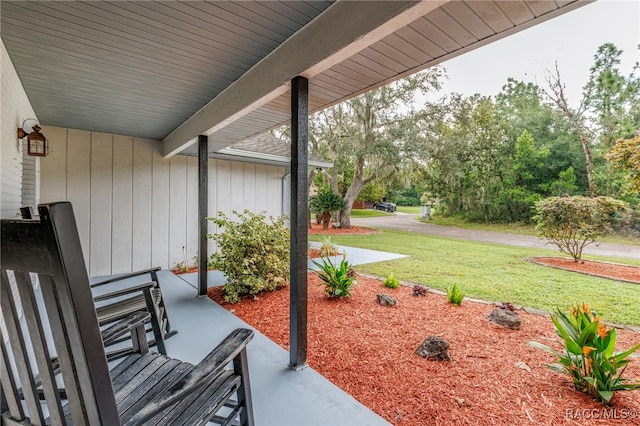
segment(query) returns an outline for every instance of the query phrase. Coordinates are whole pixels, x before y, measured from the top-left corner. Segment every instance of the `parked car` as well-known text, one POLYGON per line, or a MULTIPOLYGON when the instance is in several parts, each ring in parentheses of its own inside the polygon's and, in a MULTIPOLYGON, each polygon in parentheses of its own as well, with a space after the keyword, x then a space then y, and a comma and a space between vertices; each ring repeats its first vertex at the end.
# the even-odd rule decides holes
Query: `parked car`
POLYGON ((374 204, 373 208, 377 210, 379 210, 387 212, 395 212, 397 208, 396 204, 388 202, 380 202, 382 203, 378 203, 374 204))

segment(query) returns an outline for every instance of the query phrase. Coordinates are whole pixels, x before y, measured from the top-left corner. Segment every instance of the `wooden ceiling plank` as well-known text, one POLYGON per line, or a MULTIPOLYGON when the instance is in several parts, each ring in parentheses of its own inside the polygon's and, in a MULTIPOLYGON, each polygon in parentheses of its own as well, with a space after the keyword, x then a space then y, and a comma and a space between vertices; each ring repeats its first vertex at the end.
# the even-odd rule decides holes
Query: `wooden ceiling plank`
POLYGON ((495 34, 492 28, 468 6, 466 2, 457 2, 453 1, 443 5, 442 9, 445 11, 463 27, 473 35, 478 40, 482 40, 495 34))
POLYGON ((466 2, 472 10, 473 9, 476 14, 483 19, 486 24, 492 29, 495 34, 506 30, 514 26, 513 22, 508 17, 496 3, 496 2, 489 0, 479 0, 477 1, 472 1, 466 2))
POLYGON ((525 1, 519 0, 514 0, 507 2, 496 2, 497 5, 509 19, 514 25, 520 25, 534 18, 535 16, 525 1))

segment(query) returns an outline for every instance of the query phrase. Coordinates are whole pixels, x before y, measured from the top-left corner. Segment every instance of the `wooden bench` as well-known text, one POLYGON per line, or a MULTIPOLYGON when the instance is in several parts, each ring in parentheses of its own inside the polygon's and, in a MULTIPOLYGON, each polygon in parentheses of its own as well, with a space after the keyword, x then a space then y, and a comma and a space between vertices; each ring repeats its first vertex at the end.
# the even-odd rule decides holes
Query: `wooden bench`
POLYGON ((0 332, 0 380, 2 388, 1 415, 2 425, 118 425, 201 425, 210 420, 223 424, 253 425, 253 417, 246 348, 253 335, 250 329, 236 329, 196 366, 149 350, 144 325, 150 318, 150 312, 137 312, 101 331, 94 304, 71 204, 66 202, 39 206, 40 220, 1 220, 1 270, 0 307, 6 331, 0 332), (126 333, 130 333, 133 352, 109 368, 105 348, 126 333))

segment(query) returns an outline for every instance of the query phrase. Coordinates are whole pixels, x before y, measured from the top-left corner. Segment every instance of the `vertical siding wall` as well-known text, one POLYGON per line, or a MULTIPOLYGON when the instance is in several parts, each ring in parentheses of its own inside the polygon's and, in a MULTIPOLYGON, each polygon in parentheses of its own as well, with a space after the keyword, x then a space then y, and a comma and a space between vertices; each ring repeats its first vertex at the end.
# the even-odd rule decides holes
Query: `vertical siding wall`
MULTIPOLYGON (((17 138, 17 130, 22 124, 25 119, 36 117, 3 43, 0 39, 0 92, 1 96, 0 107, 0 217, 4 218, 11 217, 16 217, 22 204, 23 170, 23 160, 22 145, 17 138)), ((33 182, 37 182, 38 161, 29 156, 31 163, 28 170, 33 182)), ((35 123, 31 121, 26 124, 31 125, 35 123)), ((38 195, 34 191, 33 198, 38 195)))
MULTIPOLYGON (((73 203, 85 257, 91 276, 127 272, 154 266, 170 268, 184 259, 183 246, 189 263, 197 253, 197 158, 176 156, 168 160, 161 158, 159 141, 67 129, 47 127, 43 130, 50 142, 50 155, 41 160, 41 183, 40 192, 42 202, 68 200, 73 203)), ((214 216, 219 210, 228 215, 234 210, 266 211, 270 215, 276 216, 282 213, 282 178, 285 173, 285 168, 209 159, 209 214, 214 216)), ((217 231, 211 224, 209 232, 217 231)), ((216 247, 211 242, 210 252, 216 247)))

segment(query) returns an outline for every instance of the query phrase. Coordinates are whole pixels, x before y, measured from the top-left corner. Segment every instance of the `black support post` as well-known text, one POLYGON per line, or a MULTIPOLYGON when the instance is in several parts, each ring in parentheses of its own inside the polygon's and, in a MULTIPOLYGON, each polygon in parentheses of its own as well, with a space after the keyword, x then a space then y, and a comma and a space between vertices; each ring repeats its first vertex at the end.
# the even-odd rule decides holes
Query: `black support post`
POLYGON ((306 367, 307 353, 307 285, 308 217, 308 79, 298 76, 291 80, 291 168, 290 261, 290 368, 296 370, 306 367))
POLYGON ((204 135, 199 135, 198 140, 198 230, 199 240, 198 263, 198 295, 203 296, 207 295, 207 274, 208 244, 207 236, 208 228, 208 222, 206 218, 208 215, 208 137, 204 135))

